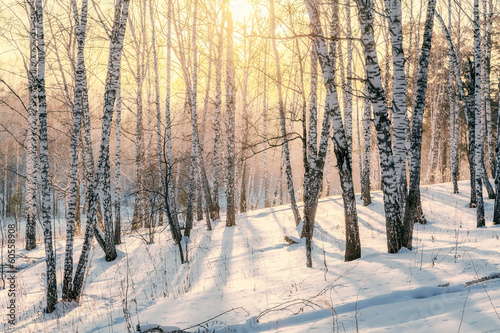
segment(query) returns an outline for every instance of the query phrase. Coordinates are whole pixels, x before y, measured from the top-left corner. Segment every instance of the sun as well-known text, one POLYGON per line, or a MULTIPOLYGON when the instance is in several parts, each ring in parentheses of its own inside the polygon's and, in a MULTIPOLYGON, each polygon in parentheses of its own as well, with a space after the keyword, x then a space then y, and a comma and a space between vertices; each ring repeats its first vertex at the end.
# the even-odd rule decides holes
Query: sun
POLYGON ((229 6, 233 17, 236 21, 240 21, 241 22, 245 20, 249 15, 252 8, 248 1, 249 0, 230 0, 229 6))

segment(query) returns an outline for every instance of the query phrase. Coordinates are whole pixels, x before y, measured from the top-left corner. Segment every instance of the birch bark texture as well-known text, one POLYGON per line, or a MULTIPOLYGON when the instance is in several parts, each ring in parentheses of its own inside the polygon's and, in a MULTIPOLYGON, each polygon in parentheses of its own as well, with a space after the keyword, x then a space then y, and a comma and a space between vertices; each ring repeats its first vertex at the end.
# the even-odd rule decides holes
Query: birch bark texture
POLYGON ((78 170, 78 149, 81 130, 82 118, 82 109, 83 105, 82 101, 85 70, 84 52, 87 22, 87 12, 88 4, 87 0, 82 1, 80 18, 75 0, 71 1, 75 23, 75 32, 77 43, 77 59, 75 83, 73 106, 73 122, 70 149, 69 196, 67 210, 67 221, 66 246, 64 272, 63 284, 62 289, 63 293, 62 296, 63 300, 71 300, 71 285, 73 270, 73 248, 75 228, 75 215, 78 186, 77 174, 78 170))
POLYGON ((37 197, 38 159, 37 155, 38 145, 37 135, 38 126, 37 117, 38 113, 37 92, 37 29, 35 4, 34 0, 28 2, 30 15, 29 19, 30 23, 30 45, 29 43, 30 56, 28 76, 28 103, 27 138, 26 140, 27 144, 26 169, 27 176, 26 201, 27 212, 26 233, 26 244, 25 248, 28 252, 36 247, 36 228, 37 206, 37 197))
MULTIPOLYGON (((87 223, 84 241, 77 269, 73 280, 72 295, 72 299, 77 300, 81 297, 86 268, 87 270, 92 237, 95 235, 99 242, 99 230, 97 227, 97 216, 98 194, 103 187, 104 177, 109 177, 109 168, 106 173, 105 164, 109 167, 109 142, 113 112, 116 98, 120 74, 123 45, 127 22, 129 5, 130 0, 120 0, 115 6, 115 11, 112 30, 110 36, 110 44, 107 73, 105 87, 104 98, 102 130, 102 134, 99 159, 97 167, 97 171, 94 176, 90 132, 90 120, 88 112, 88 100, 86 100, 86 90, 84 90, 83 101, 84 124, 86 128, 86 161, 88 177, 89 176, 87 193, 88 209, 87 223)), ((106 237, 106 243, 104 247, 107 262, 116 259, 116 249, 114 245, 114 240, 111 234, 106 237)), ((108 226, 107 231, 114 230, 108 226)), ((110 191, 110 189, 103 189, 103 191, 110 191)))
POLYGON ((358 14, 361 31, 361 41, 364 52, 369 98, 373 108, 374 120, 380 157, 381 175, 382 188, 384 197, 384 208, 386 221, 387 243, 389 253, 397 253, 403 245, 402 232, 401 205, 400 198, 398 192, 398 184, 396 176, 394 158, 392 148, 392 142, 390 130, 391 124, 387 108, 387 104, 381 79, 379 62, 378 61, 374 35, 373 20, 374 9, 372 0, 355 0, 358 8, 358 14))
POLYGON ((217 50, 217 57, 215 61, 216 79, 214 113, 214 157, 213 162, 214 164, 213 187, 212 191, 213 195, 214 221, 220 218, 219 190, 221 183, 220 174, 221 176, 221 158, 222 136, 221 119, 222 97, 222 76, 223 56, 224 34, 225 12, 225 6, 223 6, 221 10, 221 21, 218 33, 217 50))
POLYGON ((481 227, 485 226, 484 208, 483 191, 482 192, 484 167, 483 162, 483 138, 481 129, 482 127, 482 116, 481 112, 482 108, 482 97, 481 64, 481 42, 480 27, 479 4, 479 0, 474 0, 474 21, 473 25, 474 33, 474 83, 475 87, 474 92, 475 126, 475 141, 474 145, 475 173, 476 210, 477 223, 477 227, 481 227))
POLYGON ((416 91, 416 101, 415 108, 413 112, 410 154, 411 158, 410 167, 410 185, 404 218, 404 225, 403 246, 412 249, 413 224, 417 222, 425 223, 425 217, 423 216, 421 203, 420 192, 421 163, 422 130, 427 84, 427 79, 429 60, 429 56, 432 44, 433 28, 434 16, 436 4, 436 0, 429 0, 428 3, 421 51, 419 63, 419 68, 416 91))
POLYGON ((333 141, 335 154, 339 171, 343 198, 346 233, 346 245, 345 260, 350 261, 361 257, 361 253, 356 206, 352 176, 352 170, 348 144, 342 120, 335 82, 335 65, 336 53, 335 44, 339 34, 338 11, 333 10, 331 25, 332 29, 332 40, 328 49, 323 32, 317 6, 314 0, 304 0, 310 21, 312 31, 314 36, 313 47, 321 67, 326 90, 325 113, 323 121, 319 149, 315 149, 311 154, 317 155, 309 161, 309 167, 307 187, 304 191, 304 229, 303 234, 306 238, 306 265, 312 268, 312 260, 311 256, 314 221, 317 208, 320 188, 323 178, 323 173, 331 125, 334 131, 333 141))
POLYGON ((39 149, 40 173, 41 195, 41 212, 45 249, 46 273, 46 294, 47 302, 46 313, 52 313, 55 309, 57 301, 56 260, 53 245, 53 241, 51 217, 51 199, 48 151, 47 111, 45 84, 45 73, 46 59, 44 33, 43 7, 42 0, 35 0, 36 15, 37 48, 38 62, 37 83, 38 105, 39 129, 39 149))
POLYGON ((405 61, 403 43, 402 14, 401 5, 401 0, 384 0, 388 23, 388 27, 392 48, 392 62, 393 66, 392 85, 393 145, 394 161, 396 176, 397 188, 400 204, 401 216, 404 216, 405 204, 407 193, 406 164, 406 135, 408 127, 407 110, 406 104, 407 102, 407 90, 405 70, 405 61))
POLYGON ((226 123, 227 147, 226 182, 226 189, 225 187, 227 201, 226 226, 230 227, 236 224, 235 216, 236 212, 235 183, 235 124, 236 100, 236 84, 234 58, 233 24, 233 21, 231 12, 226 8, 228 26, 227 27, 226 68, 226 123))

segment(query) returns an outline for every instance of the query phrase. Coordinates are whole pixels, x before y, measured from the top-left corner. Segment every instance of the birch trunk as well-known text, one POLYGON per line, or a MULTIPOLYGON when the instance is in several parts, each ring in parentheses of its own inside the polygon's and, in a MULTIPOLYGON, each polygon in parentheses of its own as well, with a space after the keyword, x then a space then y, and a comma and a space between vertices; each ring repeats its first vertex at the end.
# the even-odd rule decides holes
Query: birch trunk
MULTIPOLYGON (((345 260, 350 261, 359 258, 361 254, 356 207, 352 177, 352 172, 347 141, 342 121, 335 83, 335 67, 336 53, 334 42, 331 42, 329 53, 322 29, 319 14, 314 0, 305 0, 308 14, 311 24, 312 31, 315 36, 313 43, 322 71, 327 93, 325 102, 326 106, 319 147, 315 152, 317 157, 309 161, 308 189, 304 189, 304 227, 303 234, 306 238, 306 266, 312 267, 311 251, 313 247, 311 243, 319 193, 322 180, 331 123, 334 130, 333 143, 340 175, 344 209, 346 232, 346 245, 345 260)), ((332 18, 332 36, 334 40, 338 35, 338 12, 334 8, 332 18)), ((334 4, 337 8, 338 4, 334 4)))
POLYGON ((166 73, 167 77, 166 88, 166 104, 165 108, 166 126, 166 163, 164 193, 165 207, 167 211, 167 216, 174 241, 179 245, 181 257, 181 262, 184 262, 182 251, 180 244, 182 236, 178 220, 177 207, 175 196, 175 191, 176 185, 172 174, 173 162, 172 130, 171 113, 170 111, 171 105, 170 101, 171 97, 171 59, 172 37, 172 0, 168 0, 167 17, 167 64, 166 73))
POLYGON ((116 102, 116 126, 115 133, 116 137, 115 160, 115 205, 114 203, 115 211, 115 222, 114 241, 115 245, 121 244, 121 112, 122 105, 121 94, 121 75, 120 75, 118 83, 116 102))
POLYGON ((231 13, 228 10, 227 15, 228 28, 227 26, 227 39, 226 74, 226 117, 227 153, 226 176, 226 189, 227 207, 226 226, 230 227, 235 225, 235 212, 236 208, 235 197, 235 124, 236 98, 236 83, 235 76, 234 53, 233 30, 233 22, 231 13))
POLYGON ((30 58, 28 76, 28 96, 29 102, 28 106, 27 147, 26 169, 27 173, 26 200, 27 213, 26 234, 26 244, 25 248, 28 252, 36 247, 36 227, 37 205, 37 171, 38 167, 37 158, 38 141, 37 128, 37 60, 37 19, 35 9, 35 4, 34 0, 29 0, 30 14, 30 58))
POLYGON ((264 55, 263 74, 263 139, 264 143, 263 152, 263 174, 262 176, 264 184, 264 208, 270 207, 270 196, 269 189, 270 191, 269 176, 268 161, 267 150, 269 146, 267 142, 268 133, 268 112, 267 89, 267 51, 268 43, 269 42, 265 41, 264 55))
MULTIPOLYGON (((165 179, 163 176, 163 168, 162 161, 163 163, 162 152, 161 113, 160 97, 159 78, 158 59, 156 47, 156 35, 155 22, 153 14, 153 2, 154 1, 150 0, 150 12, 149 10, 151 26, 152 42, 151 48, 153 55, 154 80, 155 92, 155 99, 156 123, 156 153, 158 160, 158 174, 162 191, 163 192, 166 185, 165 183, 165 179)), ((158 225, 161 226, 163 225, 163 204, 160 204, 158 225)))
POLYGON ((45 248, 46 274, 46 290, 47 304, 46 313, 52 313, 55 309, 55 305, 57 301, 56 261, 53 246, 51 215, 49 167, 48 150, 47 115, 47 110, 45 86, 45 48, 43 20, 43 6, 41 0, 35 0, 36 13, 38 66, 37 81, 38 105, 40 144, 39 152, 41 193, 41 208, 43 229, 45 248))
POLYGON ((224 21, 225 15, 223 6, 221 17, 221 26, 218 34, 217 57, 215 65, 216 69, 216 87, 214 123, 214 161, 213 159, 214 167, 213 192, 214 221, 220 218, 219 191, 220 184, 221 162, 221 117, 222 95, 222 70, 224 27, 224 21))
POLYGON ((467 86, 470 95, 466 97, 465 92, 464 83, 462 82, 460 66, 459 66, 457 53, 455 51, 451 38, 451 36, 441 16, 437 12, 436 14, 437 18, 441 25, 445 34, 449 49, 449 54, 451 58, 456 81, 459 100, 463 105, 468 126, 469 152, 469 158, 471 190, 471 194, 470 207, 475 207, 476 203, 476 193, 474 183, 475 175, 473 146, 474 146, 475 137, 474 130, 474 101, 470 99, 474 96, 473 89, 474 91, 474 83, 471 82, 471 72, 469 69, 469 83, 467 86))
POLYGON ((401 5, 401 0, 384 0, 388 21, 388 28, 390 33, 392 49, 393 71, 392 82, 393 80, 392 91, 393 139, 393 149, 395 170, 396 174, 397 190, 399 197, 401 216, 404 216, 405 204, 407 193, 406 164, 406 138, 408 126, 407 111, 406 102, 407 104, 407 91, 405 69, 405 61, 403 43, 402 14, 401 5))
POLYGON ((363 201, 363 205, 367 206, 371 204, 370 184, 371 149, 372 127, 372 110, 370 100, 368 97, 368 86, 365 84, 364 94, 366 98, 363 98, 364 107, 363 118, 363 165, 361 183, 361 198, 363 201))
MULTIPOLYGON (((188 196, 186 219, 186 223, 184 235, 190 238, 190 232, 193 225, 194 203, 196 192, 196 181, 198 149, 197 110, 197 79, 198 81, 197 73, 198 69, 197 50, 196 40, 197 6, 197 0, 194 0, 193 31, 192 29, 193 65, 192 83, 186 82, 188 88, 190 105, 192 127, 191 146, 190 168, 188 196)), ((186 67, 185 72, 186 80, 189 76, 186 67)))
POLYGON ((469 59, 469 63, 467 81, 468 95, 466 99, 468 119, 467 120, 469 136, 469 143, 468 152, 469 156, 470 180, 471 194, 470 207, 475 208, 477 204, 477 195, 475 183, 476 179, 476 164, 475 145, 476 137, 475 133, 476 129, 475 124, 475 98, 474 89, 475 91, 474 72, 473 65, 471 64, 469 59))
MULTIPOLYGON (((88 103, 86 109, 85 104, 86 91, 84 87, 83 101, 84 121, 86 121, 87 171, 90 178, 88 193, 88 203, 87 224, 85 236, 79 261, 73 282, 72 298, 78 301, 82 292, 85 273, 88 263, 88 258, 90 250, 92 237, 95 235, 99 242, 99 230, 96 226, 96 222, 98 198, 97 194, 103 185, 102 183, 106 175, 105 164, 107 163, 109 168, 109 142, 113 110, 115 103, 117 90, 120 74, 120 66, 127 20, 128 16, 129 0, 121 0, 116 4, 115 9, 114 21, 111 35, 107 74, 105 88, 101 146, 97 171, 94 179, 93 174, 93 165, 90 135, 90 126, 88 114, 88 103)), ((116 251, 113 240, 109 238, 109 243, 105 245, 106 260, 109 261, 116 259, 116 251)), ((106 235, 106 242, 110 236, 106 235)))
POLYGON ((479 6, 479 0, 474 0, 474 22, 473 26, 474 30, 474 80, 475 88, 474 90, 475 102, 474 106, 475 110, 475 142, 474 146, 475 172, 476 209, 477 219, 477 227, 485 226, 484 207, 483 194, 482 190, 483 182, 483 175, 484 169, 482 151, 483 151, 482 122, 481 112, 482 106, 482 96, 481 65, 481 54, 479 6))
POLYGON ((492 43, 491 39, 492 34, 493 12, 493 4, 491 0, 488 1, 488 9, 487 11, 486 1, 483 0, 483 8, 485 25, 484 36, 485 59, 484 63, 485 79, 485 102, 486 108, 485 112, 486 116, 486 129, 488 144, 488 156, 492 177, 495 177, 496 171, 495 150, 492 123, 491 100, 491 81, 490 77, 491 73, 491 61, 492 43))
POLYGON ((73 109, 73 123, 70 148, 70 163, 69 186, 69 197, 67 211, 67 221, 66 246, 62 295, 63 300, 67 300, 71 299, 71 285, 73 270, 73 248, 75 228, 75 215, 78 186, 77 176, 78 166, 78 148, 81 130, 82 114, 83 76, 85 72, 84 51, 86 34, 87 18, 87 0, 82 0, 81 18, 79 18, 75 0, 72 0, 72 4, 75 22, 75 32, 78 46, 77 55, 77 64, 75 82, 73 109))
POLYGON ((428 3, 422 46, 420 57, 416 96, 416 105, 413 112, 412 123, 412 130, 410 154, 411 158, 410 169, 410 187, 406 204, 403 227, 404 227, 403 246, 412 249, 413 226, 415 222, 425 223, 425 219, 422 212, 420 193, 421 161, 422 127, 427 85, 427 77, 429 60, 429 56, 432 44, 432 33, 436 3, 436 0, 429 0, 428 3))
POLYGON ((280 65, 280 59, 276 41, 276 19, 274 5, 274 0, 270 0, 271 20, 271 26, 272 42, 275 60, 276 70, 276 80, 278 96, 278 107, 280 118, 280 126, 282 138, 282 147, 284 155, 287 184, 288 191, 291 206, 294 217, 295 225, 298 226, 301 219, 296 203, 291 164, 290 151, 288 141, 287 131, 286 130, 285 107, 283 99, 281 70, 280 65))
POLYGON ((386 222, 388 253, 397 253, 403 245, 401 215, 401 205, 395 168, 390 131, 390 120, 387 110, 387 106, 381 79, 375 44, 373 25, 373 4, 371 0, 356 0, 358 7, 359 18, 361 29, 361 39, 364 51, 369 94, 374 114, 374 122, 377 135, 380 158, 382 188, 384 196, 384 206, 386 222))
POLYGON ((351 2, 352 1, 348 0, 345 5, 346 13, 346 21, 347 53, 346 74, 344 96, 344 124, 349 153, 349 158, 352 163, 353 138, 352 140, 353 132, 353 106, 352 76, 353 57, 352 40, 351 17, 351 2))
MULTIPOLYGON (((454 82, 453 77, 454 73, 453 66, 453 61, 451 52, 449 50, 449 69, 448 84, 449 94, 450 116, 450 121, 449 125, 450 129, 450 165, 452 177, 453 189, 453 193, 459 193, 458 184, 459 160, 458 138, 457 133, 458 135, 459 117, 458 107, 456 104, 456 97, 453 82, 454 82)), ((451 20, 452 15, 451 4, 451 0, 449 0, 448 3, 448 28, 450 32, 452 27, 451 20)))
MULTIPOLYGON (((493 222, 496 226, 500 224, 500 195, 498 195, 500 192, 500 152, 500 117, 497 115, 497 131, 496 154, 496 163, 495 184, 497 196, 496 195, 494 206, 493 222)), ((499 79, 498 87, 500 92, 500 81, 499 79)), ((500 95, 499 93, 498 101, 500 102, 500 95)))

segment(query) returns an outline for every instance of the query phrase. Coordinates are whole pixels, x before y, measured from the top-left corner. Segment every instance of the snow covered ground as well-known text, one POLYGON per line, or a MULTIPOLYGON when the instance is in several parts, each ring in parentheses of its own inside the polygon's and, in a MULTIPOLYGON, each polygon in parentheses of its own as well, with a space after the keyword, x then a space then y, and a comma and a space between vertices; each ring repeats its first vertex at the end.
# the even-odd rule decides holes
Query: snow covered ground
MULTIPOLYGON (((207 232, 204 222, 197 223, 189 248, 189 263, 182 266, 168 229, 155 234, 155 243, 147 245, 141 236, 133 234, 123 237, 118 259, 110 263, 106 262, 102 250, 96 246, 91 254, 91 265, 80 306, 61 302, 53 314, 43 314, 45 269, 43 245, 27 255, 18 243, 18 267, 17 325, 8 325, 3 314, 0 323, 0 331, 31 332, 121 332, 134 331, 136 325, 156 324, 179 327, 188 331, 249 332, 500 332, 500 278, 465 286, 465 283, 500 271, 500 228, 491 225, 493 200, 485 200, 487 228, 475 228, 475 210, 468 207, 469 181, 460 182, 460 194, 453 195, 451 183, 422 187, 423 208, 429 223, 415 226, 413 251, 403 250, 397 254, 386 254, 385 224, 381 192, 372 193, 373 204, 365 208, 358 199, 358 212, 363 258, 347 263, 343 261, 345 237, 342 201, 339 196, 320 200, 314 236, 313 268, 305 267, 305 248, 303 244, 288 245, 283 239, 285 235, 298 237, 291 210, 286 205, 238 215, 236 228, 225 228, 224 220, 214 223, 214 231, 207 232)), ((64 239, 58 239, 56 243, 58 263, 58 283, 62 280, 64 239)), ((6 291, 0 291, 0 308, 6 309, 8 299, 6 291)), ((76 259, 81 248, 81 240, 76 246, 76 259)))

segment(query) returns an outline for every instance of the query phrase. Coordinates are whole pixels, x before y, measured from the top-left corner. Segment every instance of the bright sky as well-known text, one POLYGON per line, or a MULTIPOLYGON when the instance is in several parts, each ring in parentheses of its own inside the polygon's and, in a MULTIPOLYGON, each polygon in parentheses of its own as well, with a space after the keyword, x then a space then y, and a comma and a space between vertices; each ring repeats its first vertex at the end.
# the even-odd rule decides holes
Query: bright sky
POLYGON ((248 1, 249 0, 230 0, 230 9, 234 19, 238 21, 243 21, 249 14, 251 10, 251 6, 248 1))

